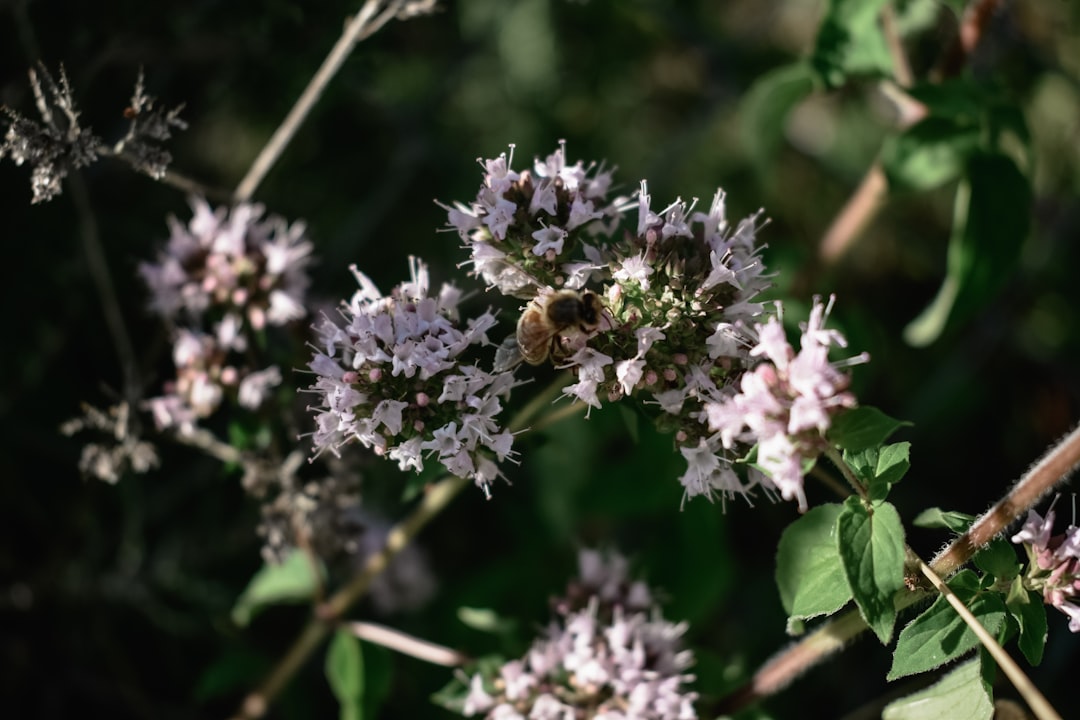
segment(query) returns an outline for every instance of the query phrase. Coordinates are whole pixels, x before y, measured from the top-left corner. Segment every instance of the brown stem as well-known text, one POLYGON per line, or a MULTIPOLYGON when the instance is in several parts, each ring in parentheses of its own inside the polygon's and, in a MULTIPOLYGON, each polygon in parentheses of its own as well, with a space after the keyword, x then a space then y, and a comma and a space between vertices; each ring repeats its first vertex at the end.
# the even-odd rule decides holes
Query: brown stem
POLYGON ((819 252, 822 259, 826 264, 833 264, 848 251, 861 232, 873 219, 884 204, 884 200, 887 194, 887 180, 879 160, 875 161, 866 174, 855 191, 827 229, 822 239, 819 252))
POLYGON ((931 568, 937 573, 946 577, 954 573, 980 549, 1025 513, 1071 473, 1080 463, 1080 425, 1053 447, 1020 478, 1008 494, 976 520, 969 530, 936 556, 930 563, 931 568))

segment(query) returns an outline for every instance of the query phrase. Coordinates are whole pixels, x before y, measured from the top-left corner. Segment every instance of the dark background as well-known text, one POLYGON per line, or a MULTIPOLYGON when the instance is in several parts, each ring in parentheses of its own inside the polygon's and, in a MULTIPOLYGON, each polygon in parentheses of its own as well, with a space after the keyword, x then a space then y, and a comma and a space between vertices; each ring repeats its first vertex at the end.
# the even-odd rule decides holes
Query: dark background
MULTIPOLYGON (((356 263, 385 290, 406 276, 409 254, 431 262, 435 278, 468 287, 455 234, 436 233, 446 216, 431 200, 471 200, 481 178, 475 157, 493 157, 516 142, 518 168, 567 139, 570 159, 608 159, 626 193, 647 177, 657 205, 726 189, 732 219, 766 208, 766 262, 796 316, 815 293, 839 295, 833 322, 874 359, 854 372, 859 399, 915 424, 898 437, 912 442, 913 470, 892 496, 907 521, 929 505, 979 513, 1077 419, 1080 402, 1080 282, 1080 38, 1077 5, 1059 0, 1006 4, 989 28, 975 71, 999 77, 1025 112, 1035 148, 1033 228, 1006 288, 973 318, 925 349, 904 345, 901 330, 934 296, 943 276, 954 188, 895 195, 848 256, 829 268, 815 258, 820 237, 873 159, 889 123, 869 86, 812 96, 787 123, 787 141, 767 168, 750 163, 739 104, 758 76, 810 50, 822 3, 504 0, 462 0, 429 17, 391 24, 358 47, 255 198, 277 214, 307 221, 316 250, 312 295, 334 302, 356 287, 346 265, 356 263)), ((307 615, 303 608, 274 609, 242 631, 228 621, 232 603, 260 564, 256 504, 244 496, 237 473, 188 449, 162 443, 163 468, 112 486, 78 476, 80 441, 57 432, 83 401, 105 406, 123 382, 69 191, 49 204, 30 205, 29 170, 4 161, 0 166, 4 304, 9 330, 0 359, 0 502, 4 540, 0 550, 0 698, 21 717, 222 717, 275 660, 307 615)), ((494 639, 463 626, 454 615, 459 606, 487 607, 520 620, 524 635, 545 622, 547 598, 564 587, 580 543, 617 547, 634 558, 636 571, 667 596, 666 616, 690 621, 702 692, 715 697, 785 644, 784 617, 772 578, 776 539, 797 512, 792 504, 692 501, 680 512, 682 462, 667 439, 644 428, 637 444, 628 437, 618 407, 520 439, 523 462, 490 502, 467 491, 420 538, 440 591, 424 608, 379 620, 474 655, 501 648, 494 639)), ((174 168, 211 186, 233 188, 321 61, 358 3, 185 3, 165 11, 143 3, 9 2, 0 3, 0 102, 34 118, 25 70, 36 61, 66 66, 87 125, 109 140, 123 133, 125 108, 140 65, 150 93, 169 106, 184 101, 190 128, 173 141, 174 168)), ((143 308, 147 297, 133 270, 167 238, 166 215, 190 216, 183 194, 106 160, 83 172, 115 289, 141 362, 146 395, 156 394, 169 369, 165 331, 143 308)), ((838 716, 884 694, 888 652, 865 638, 764 706, 778 717, 838 716)), ((381 717, 445 717, 426 698, 450 678, 448 671, 368 648, 368 666, 391 671, 381 717)), ((1068 716, 1078 655, 1063 617, 1052 611, 1046 659, 1032 677, 1068 716)), ((327 716, 337 712, 316 659, 272 712, 273 717, 327 716)), ((372 511, 398 518, 396 468, 358 457, 372 511)), ((949 21, 923 34, 914 59, 934 57, 952 36, 949 21)), ((908 541, 927 557, 948 539, 942 533, 915 529, 908 541)), ((810 503, 831 500, 827 489, 810 485, 810 503)))

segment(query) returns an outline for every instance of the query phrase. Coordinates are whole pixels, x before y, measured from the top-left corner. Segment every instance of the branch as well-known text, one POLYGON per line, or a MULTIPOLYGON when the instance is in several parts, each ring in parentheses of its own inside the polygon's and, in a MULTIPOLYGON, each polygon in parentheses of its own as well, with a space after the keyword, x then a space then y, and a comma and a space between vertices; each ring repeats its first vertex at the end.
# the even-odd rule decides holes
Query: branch
POLYGON ((367 0, 360 11, 346 26, 345 30, 282 123, 256 158, 247 174, 236 188, 233 198, 236 203, 248 201, 289 143, 334 76, 341 67, 357 42, 367 38, 410 5, 406 0, 393 0, 379 16, 375 17, 382 0, 367 0))
MULTIPOLYGON (((949 576, 969 560, 978 550, 1034 505, 1057 484, 1065 480, 1080 464, 1080 425, 1058 443, 1023 476, 1006 496, 978 519, 966 533, 954 541, 928 565, 938 575, 949 576)), ((830 657, 868 628, 856 610, 849 610, 837 616, 764 664, 748 683, 721 701, 718 711, 732 713, 781 690, 803 673, 830 657)), ((926 596, 920 592, 905 592, 897 598, 897 610, 904 610, 926 596)))
POLYGON ((257 690, 248 695, 236 715, 234 720, 254 720, 263 716, 266 710, 308 658, 319 646, 348 608, 366 592, 372 581, 427 523, 446 507, 459 492, 471 483, 467 478, 451 476, 429 488, 420 503, 409 516, 392 528, 381 551, 369 556, 362 571, 347 585, 336 593, 324 604, 316 608, 315 614, 297 639, 257 690))

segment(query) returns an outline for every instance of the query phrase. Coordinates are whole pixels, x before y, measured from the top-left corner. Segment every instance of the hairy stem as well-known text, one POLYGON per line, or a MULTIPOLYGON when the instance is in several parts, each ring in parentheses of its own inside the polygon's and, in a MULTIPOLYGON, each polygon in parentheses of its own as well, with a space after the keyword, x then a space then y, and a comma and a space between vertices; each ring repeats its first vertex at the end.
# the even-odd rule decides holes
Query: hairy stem
POLYGON ((1020 478, 1008 494, 976 520, 965 534, 958 538, 931 561, 930 566, 937 574, 948 576, 955 572, 988 542, 1022 516, 1080 464, 1080 425, 1053 447, 1020 478))
POLYGON ((836 467, 838 468, 845 479, 857 495, 864 500, 868 499, 866 488, 864 486, 844 460, 842 455, 834 446, 830 446, 825 449, 825 454, 836 467))

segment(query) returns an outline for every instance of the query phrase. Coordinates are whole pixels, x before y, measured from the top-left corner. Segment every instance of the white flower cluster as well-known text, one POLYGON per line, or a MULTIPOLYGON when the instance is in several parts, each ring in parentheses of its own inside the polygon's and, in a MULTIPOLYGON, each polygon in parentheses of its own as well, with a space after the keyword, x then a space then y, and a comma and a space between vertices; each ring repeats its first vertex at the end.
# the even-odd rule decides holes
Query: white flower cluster
POLYGON ((652 413, 659 428, 671 432, 688 465, 681 479, 687 497, 727 498, 747 494, 758 484, 804 506, 802 474, 823 449, 824 435, 836 413, 855 404, 846 375, 826 359, 830 345, 845 346, 839 333, 822 328, 829 309, 816 305, 797 356, 786 343, 778 320, 760 324, 765 309, 759 297, 770 285, 756 240, 760 211, 734 224, 728 223, 725 193, 717 191, 707 211, 695 211, 697 202, 676 201, 656 211, 644 180, 635 198, 605 199, 613 178, 594 163, 567 165, 564 145, 552 155, 520 173, 512 169, 512 155, 481 162, 486 174, 475 202, 448 208, 450 224, 467 244, 475 272, 504 294, 529 299, 533 321, 557 288, 587 291, 602 299, 594 322, 574 322, 572 314, 550 319, 551 353, 533 353, 575 373, 562 395, 596 408, 627 397, 638 400, 652 413), (757 444, 757 466, 738 473, 733 464, 757 444), (636 225, 622 228, 625 212, 636 207, 636 225))
POLYGON ((512 373, 490 373, 464 362, 463 354, 473 346, 489 344, 486 333, 497 321, 488 311, 460 327, 457 310, 460 290, 445 284, 437 296, 429 297, 429 276, 426 266, 413 258, 411 281, 401 284, 384 297, 367 276, 352 267, 360 288, 342 309, 343 327, 327 318, 317 327, 318 347, 309 367, 319 376, 310 390, 322 401, 314 408, 316 425, 312 438, 316 455, 326 449, 336 454, 342 445, 355 441, 398 462, 400 469, 423 470, 425 458, 433 456, 453 474, 473 479, 487 494, 490 484, 501 474, 496 463, 512 456, 513 435, 501 427, 496 417, 515 382, 512 373))
POLYGON ((695 678, 684 672, 693 662, 692 652, 680 648, 680 639, 687 629, 686 623, 675 624, 665 621, 649 599, 648 588, 625 579, 626 562, 617 556, 606 563, 599 554, 586 551, 582 557, 582 577, 576 599, 572 591, 557 619, 549 626, 546 637, 536 641, 524 658, 503 664, 495 677, 472 676, 461 711, 467 716, 482 714, 488 720, 574 720, 585 717, 607 720, 691 720, 697 717, 693 704, 698 695, 684 687, 695 678), (580 589, 593 584, 598 593, 580 597, 580 589), (627 596, 617 590, 628 590, 627 596))
POLYGON ((262 221, 263 207, 244 204, 214 211, 202 198, 191 199, 194 215, 188 225, 170 217, 171 236, 157 263, 142 263, 138 270, 152 293, 151 308, 173 324, 173 358, 178 377, 166 383, 164 395, 147 401, 158 428, 174 427, 190 433, 199 419, 210 416, 229 395, 241 408, 258 409, 283 378, 277 366, 256 370, 245 365, 251 334, 271 325, 283 325, 306 315, 303 303, 308 281, 306 271, 313 245, 304 239, 303 223, 288 224, 275 216, 262 221))
POLYGON ((473 273, 505 295, 532 299, 541 285, 580 288, 588 281, 592 271, 601 267, 587 258, 598 259, 597 249, 586 241, 596 235, 610 235, 625 208, 618 202, 609 202, 606 197, 612 181, 611 172, 593 164, 567 164, 565 144, 544 160, 536 159, 532 170, 512 170, 513 152, 488 160, 478 160, 485 169, 484 179, 475 200, 467 206, 460 203, 448 208, 449 226, 456 230, 470 251, 473 273), (568 261, 577 252, 583 259, 568 261))
POLYGON ((739 369, 748 357, 748 334, 742 330, 745 322, 761 314, 764 307, 754 298, 769 286, 755 243, 756 215, 741 221, 733 232, 725 217, 725 195, 718 190, 707 213, 693 212, 693 206, 677 200, 658 214, 651 211, 646 182, 642 182, 638 200, 637 233, 603 250, 600 256, 610 280, 605 286, 606 309, 613 319, 614 331, 602 334, 589 346, 605 356, 582 354, 589 368, 585 382, 567 389, 568 394, 599 408, 598 389, 613 400, 644 390, 665 413, 681 415, 687 402, 710 394, 729 369, 739 369), (607 365, 611 370, 602 373, 595 371, 607 365))

